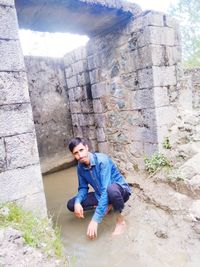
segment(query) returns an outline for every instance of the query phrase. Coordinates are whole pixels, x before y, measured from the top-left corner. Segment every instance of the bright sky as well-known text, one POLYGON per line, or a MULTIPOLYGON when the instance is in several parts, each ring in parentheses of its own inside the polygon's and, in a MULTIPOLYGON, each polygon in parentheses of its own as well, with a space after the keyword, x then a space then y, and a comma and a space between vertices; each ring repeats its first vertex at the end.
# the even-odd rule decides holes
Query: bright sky
MULTIPOLYGON (((78 47, 86 44, 89 38, 86 36, 75 35, 67 33, 68 34, 58 33, 53 34, 51 33, 35 33, 28 30, 20 30, 20 37, 23 53, 25 55, 45 56, 56 57, 62 57, 66 53, 73 50, 78 47)), ((142 9, 144 10, 148 9, 152 9, 158 11, 166 12, 170 5, 170 4, 174 4, 179 0, 126 0, 128 1, 139 4, 142 9)))

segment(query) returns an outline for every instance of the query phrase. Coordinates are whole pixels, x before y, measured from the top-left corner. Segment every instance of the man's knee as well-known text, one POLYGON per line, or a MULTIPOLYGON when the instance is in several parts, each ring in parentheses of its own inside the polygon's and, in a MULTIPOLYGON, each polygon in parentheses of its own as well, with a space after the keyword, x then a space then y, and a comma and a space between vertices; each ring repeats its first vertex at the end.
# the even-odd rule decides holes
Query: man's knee
POLYGON ((108 197, 110 200, 114 199, 120 195, 121 195, 121 193, 119 189, 119 185, 117 184, 112 184, 108 186, 107 189, 108 197))
POLYGON ((69 211, 74 212, 74 203, 73 199, 70 199, 67 203, 67 207, 69 211))

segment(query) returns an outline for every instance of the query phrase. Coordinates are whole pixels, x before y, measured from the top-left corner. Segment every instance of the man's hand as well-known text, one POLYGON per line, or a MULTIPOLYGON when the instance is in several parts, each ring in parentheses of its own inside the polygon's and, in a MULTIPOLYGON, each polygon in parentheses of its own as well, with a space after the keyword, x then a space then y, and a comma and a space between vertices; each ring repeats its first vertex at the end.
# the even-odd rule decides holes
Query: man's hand
POLYGON ((80 203, 76 203, 74 206, 74 213, 76 217, 80 218, 84 218, 84 213, 82 205, 80 203))
POLYGON ((97 236, 98 223, 95 221, 91 220, 91 221, 88 226, 87 233, 87 237, 90 239, 95 239, 97 236))

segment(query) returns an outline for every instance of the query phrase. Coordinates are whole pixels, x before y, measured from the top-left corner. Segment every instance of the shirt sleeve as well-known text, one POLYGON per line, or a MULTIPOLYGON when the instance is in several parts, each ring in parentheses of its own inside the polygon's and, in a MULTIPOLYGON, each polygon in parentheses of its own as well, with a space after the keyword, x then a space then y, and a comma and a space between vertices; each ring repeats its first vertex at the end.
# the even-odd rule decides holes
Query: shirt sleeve
POLYGON ((89 190, 88 183, 85 179, 81 174, 79 170, 77 170, 78 180, 79 185, 78 186, 78 192, 75 199, 75 203, 80 203, 86 199, 88 191, 89 190))
POLYGON ((99 170, 100 179, 101 183, 101 196, 99 200, 98 205, 92 218, 92 220, 96 221, 96 222, 100 223, 105 215, 108 207, 108 199, 107 188, 110 183, 111 185, 111 165, 108 160, 104 161, 100 163, 99 170))

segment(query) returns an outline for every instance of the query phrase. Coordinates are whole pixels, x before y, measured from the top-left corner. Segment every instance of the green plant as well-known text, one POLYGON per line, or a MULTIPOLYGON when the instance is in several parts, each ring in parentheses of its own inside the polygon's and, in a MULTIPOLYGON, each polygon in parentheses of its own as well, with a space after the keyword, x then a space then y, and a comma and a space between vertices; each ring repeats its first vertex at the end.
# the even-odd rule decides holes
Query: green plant
POLYGON ((51 219, 45 218, 39 218, 34 216, 32 212, 23 210, 22 208, 13 203, 0 204, 0 227, 3 228, 10 226, 22 232, 25 243, 33 247, 37 247, 41 249, 41 250, 49 255, 60 257, 62 257, 62 244, 60 236, 60 229, 56 226, 54 230, 51 219))
POLYGON ((167 149, 171 149, 173 147, 171 145, 168 137, 166 137, 163 142, 162 145, 163 143, 163 148, 167 149))
POLYGON ((144 160, 145 164, 145 168, 148 173, 152 174, 158 171, 164 167, 169 167, 167 168, 171 167, 171 163, 163 154, 155 153, 154 153, 151 158, 148 159, 146 156, 144 160))

